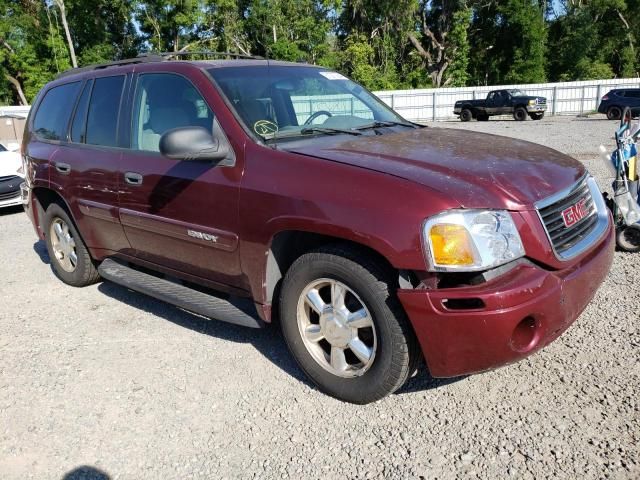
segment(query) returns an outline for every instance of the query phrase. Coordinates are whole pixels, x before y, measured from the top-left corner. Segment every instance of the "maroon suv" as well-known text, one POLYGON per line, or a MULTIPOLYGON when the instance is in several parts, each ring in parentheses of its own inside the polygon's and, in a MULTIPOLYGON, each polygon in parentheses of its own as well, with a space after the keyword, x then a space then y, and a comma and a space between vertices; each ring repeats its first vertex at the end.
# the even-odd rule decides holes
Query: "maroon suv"
POLYGON ((404 120, 365 89, 336 72, 315 66, 258 60, 175 61, 151 56, 67 72, 43 88, 30 111, 23 147, 26 175, 22 200, 40 238, 45 240, 55 273, 67 284, 81 287, 104 278, 199 314, 246 326, 262 327, 279 318, 286 342, 299 365, 323 392, 356 404, 374 401, 399 388, 424 358, 433 377, 451 377, 490 369, 521 359, 556 339, 581 313, 608 272, 613 257, 612 223, 596 183, 580 163, 547 147, 491 135, 423 127, 404 120))

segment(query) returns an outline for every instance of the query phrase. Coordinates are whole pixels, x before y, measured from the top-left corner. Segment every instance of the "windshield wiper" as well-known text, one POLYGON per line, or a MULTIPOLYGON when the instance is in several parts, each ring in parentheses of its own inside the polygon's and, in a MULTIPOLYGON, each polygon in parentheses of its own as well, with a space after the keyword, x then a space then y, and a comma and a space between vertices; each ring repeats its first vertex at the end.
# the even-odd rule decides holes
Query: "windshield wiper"
POLYGON ((321 127, 309 126, 311 127, 306 127, 300 130, 300 134, 305 135, 316 133, 335 134, 363 135, 359 131, 348 129, 344 129, 325 127, 321 127))
POLYGON ((415 124, 405 122, 391 121, 386 121, 376 120, 376 121, 356 128, 356 130, 364 130, 374 128, 386 127, 397 126, 404 126, 414 128, 419 128, 419 126, 415 124))

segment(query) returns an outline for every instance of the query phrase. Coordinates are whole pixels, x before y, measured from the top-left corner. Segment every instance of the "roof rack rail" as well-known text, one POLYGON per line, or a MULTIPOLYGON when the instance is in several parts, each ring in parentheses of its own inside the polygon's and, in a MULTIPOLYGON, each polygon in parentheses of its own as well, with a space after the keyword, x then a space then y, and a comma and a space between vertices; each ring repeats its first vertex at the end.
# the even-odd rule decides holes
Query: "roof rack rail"
POLYGON ((187 51, 169 52, 151 53, 151 55, 158 55, 170 59, 173 57, 179 57, 193 55, 197 55, 217 57, 229 57, 239 59, 243 59, 264 60, 264 58, 260 56, 255 56, 249 55, 230 52, 223 52, 209 51, 203 50, 205 51, 187 51))
POLYGON ((144 63, 170 61, 175 57, 182 57, 192 55, 198 55, 216 57, 229 57, 239 59, 265 60, 263 57, 240 54, 229 52, 197 51, 190 52, 186 51, 182 52, 177 52, 154 52, 142 54, 133 58, 99 64, 93 64, 85 67, 69 69, 59 74, 56 78, 61 78, 80 73, 125 65, 144 63))

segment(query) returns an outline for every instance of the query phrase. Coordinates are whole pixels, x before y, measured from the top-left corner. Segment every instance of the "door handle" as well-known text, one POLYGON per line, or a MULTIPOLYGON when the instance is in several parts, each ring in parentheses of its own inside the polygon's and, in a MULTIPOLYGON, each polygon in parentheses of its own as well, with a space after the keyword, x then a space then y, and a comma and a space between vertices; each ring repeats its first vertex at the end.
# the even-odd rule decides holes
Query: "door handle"
POLYGON ((55 165, 56 170, 62 174, 66 174, 65 175, 69 174, 71 170, 71 166, 68 164, 60 162, 56 162, 55 165))
POLYGON ((131 185, 137 186, 141 185, 143 181, 143 177, 141 174, 133 172, 127 172, 124 174, 125 182, 131 185))

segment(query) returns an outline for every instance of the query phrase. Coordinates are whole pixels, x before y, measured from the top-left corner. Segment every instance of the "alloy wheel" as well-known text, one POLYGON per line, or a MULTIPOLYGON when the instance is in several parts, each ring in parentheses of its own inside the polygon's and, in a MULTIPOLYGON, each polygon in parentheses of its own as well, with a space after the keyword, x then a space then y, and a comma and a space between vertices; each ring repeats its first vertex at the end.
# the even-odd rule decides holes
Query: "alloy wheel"
POLYGON ((323 368, 334 375, 346 378, 362 376, 373 364, 377 347, 377 339, 376 330, 370 312, 356 293, 342 282, 332 279, 322 278, 309 283, 303 290, 298 300, 297 311, 298 328, 304 345, 315 361, 323 368))
POLYGON ((77 265, 77 257, 76 244, 68 225, 64 220, 58 217, 52 222, 49 232, 53 251, 56 260, 62 269, 67 272, 73 272, 77 265))

